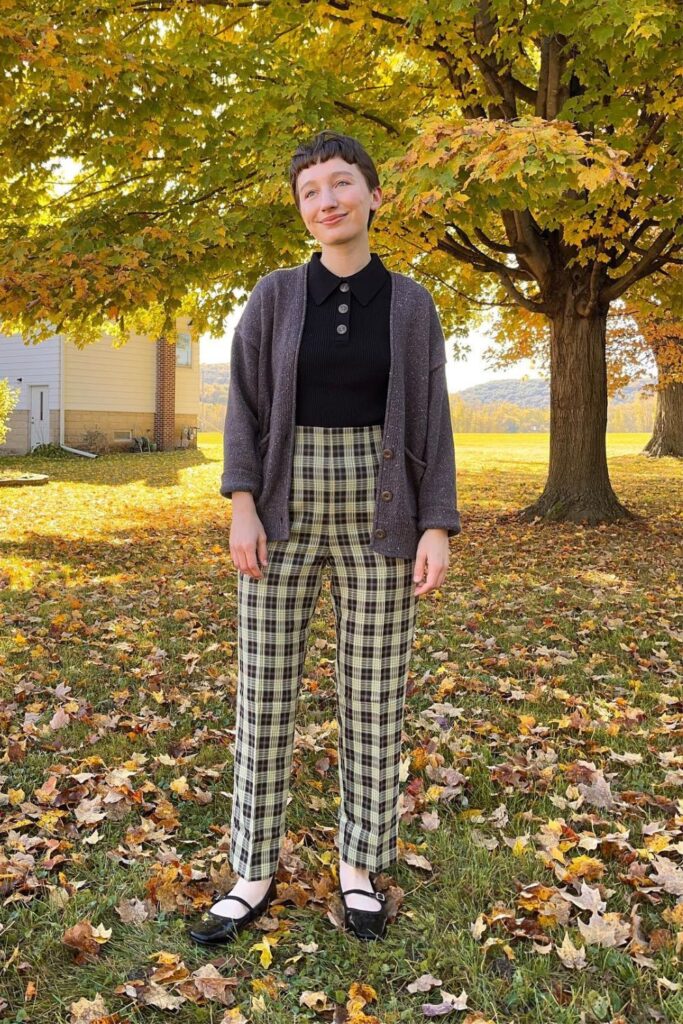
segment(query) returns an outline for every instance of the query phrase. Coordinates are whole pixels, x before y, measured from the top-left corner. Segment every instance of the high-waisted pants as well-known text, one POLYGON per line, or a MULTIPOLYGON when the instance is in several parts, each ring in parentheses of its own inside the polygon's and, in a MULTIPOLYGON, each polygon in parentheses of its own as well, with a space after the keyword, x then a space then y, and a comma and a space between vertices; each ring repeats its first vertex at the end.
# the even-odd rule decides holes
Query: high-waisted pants
POLYGON ((267 540, 268 558, 260 579, 238 572, 238 673, 230 861, 235 872, 248 880, 265 879, 277 871, 292 764, 297 696, 303 673, 309 627, 321 588, 323 569, 329 564, 337 636, 336 671, 340 802, 338 841, 341 860, 376 873, 397 860, 400 750, 408 669, 414 635, 417 600, 413 578, 415 559, 387 556, 371 549, 377 475, 382 455, 381 425, 333 427, 296 425, 289 504, 290 536, 285 540, 267 540))

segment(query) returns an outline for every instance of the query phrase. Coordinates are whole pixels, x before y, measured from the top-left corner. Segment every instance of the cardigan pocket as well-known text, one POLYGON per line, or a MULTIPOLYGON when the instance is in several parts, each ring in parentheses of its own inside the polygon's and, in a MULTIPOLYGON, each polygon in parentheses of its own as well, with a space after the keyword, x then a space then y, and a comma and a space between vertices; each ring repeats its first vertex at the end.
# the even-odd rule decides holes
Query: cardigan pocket
POLYGON ((405 461, 407 478, 409 486, 409 491, 408 498, 410 505, 412 514, 417 516, 417 498, 421 481, 427 466, 426 461, 420 459, 406 446, 404 446, 404 452, 407 457, 405 461))

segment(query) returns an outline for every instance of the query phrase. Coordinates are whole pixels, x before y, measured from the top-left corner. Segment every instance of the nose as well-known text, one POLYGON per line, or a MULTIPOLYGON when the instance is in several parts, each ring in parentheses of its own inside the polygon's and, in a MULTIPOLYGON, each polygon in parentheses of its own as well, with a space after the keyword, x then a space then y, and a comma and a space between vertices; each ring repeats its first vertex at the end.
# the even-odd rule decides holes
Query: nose
POLYGON ((322 197, 321 206, 323 210, 332 209, 336 208, 337 204, 336 197, 332 190, 323 190, 322 197))

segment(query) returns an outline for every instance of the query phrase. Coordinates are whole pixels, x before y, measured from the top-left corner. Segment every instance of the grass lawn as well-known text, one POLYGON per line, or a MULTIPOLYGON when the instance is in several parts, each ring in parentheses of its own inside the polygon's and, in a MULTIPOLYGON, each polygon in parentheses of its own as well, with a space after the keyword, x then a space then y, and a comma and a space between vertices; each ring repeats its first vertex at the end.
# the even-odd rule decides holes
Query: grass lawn
POLYGON ((58 459, 0 457, 0 471, 48 472, 46 487, 0 488, 0 1019, 45 1024, 129 1024, 146 1021, 389 1024, 441 1017, 469 1024, 551 1024, 683 1022, 683 599, 683 463, 640 455, 647 435, 608 435, 610 474, 616 493, 645 521, 601 528, 515 523, 504 518, 541 492, 547 463, 548 435, 455 435, 462 534, 451 539, 450 573, 442 590, 420 599, 405 726, 400 860, 377 879, 394 908, 385 942, 365 945, 341 929, 335 842, 338 801, 333 613, 327 576, 313 622, 300 697, 288 819, 278 878, 281 902, 230 946, 205 951, 186 939, 185 926, 233 884, 228 852, 236 671, 236 574, 229 554, 230 503, 217 493, 223 453, 219 434, 205 434, 196 451, 58 459))

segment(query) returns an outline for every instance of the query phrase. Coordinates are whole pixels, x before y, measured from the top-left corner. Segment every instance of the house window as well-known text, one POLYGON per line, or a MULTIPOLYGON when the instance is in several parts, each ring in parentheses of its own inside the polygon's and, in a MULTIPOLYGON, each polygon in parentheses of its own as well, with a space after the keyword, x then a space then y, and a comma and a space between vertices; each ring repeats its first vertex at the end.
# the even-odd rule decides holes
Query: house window
POLYGON ((191 336, 189 332, 178 332, 176 342, 176 366, 192 366, 191 349, 191 336))
POLYGON ((113 441, 128 441, 132 440, 132 430, 113 430, 113 441))

